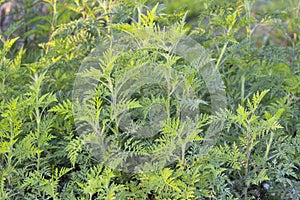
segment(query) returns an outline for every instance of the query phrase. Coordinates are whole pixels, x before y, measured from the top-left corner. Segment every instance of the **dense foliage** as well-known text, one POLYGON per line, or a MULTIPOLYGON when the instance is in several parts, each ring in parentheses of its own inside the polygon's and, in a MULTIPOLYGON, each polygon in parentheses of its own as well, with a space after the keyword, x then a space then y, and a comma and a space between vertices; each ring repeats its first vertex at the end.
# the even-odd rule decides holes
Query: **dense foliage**
MULTIPOLYGON (((9 23, 2 26, 0 56, 1 65, 0 76, 0 199, 177 199, 300 199, 300 37, 300 0, 235 0, 229 1, 217 0, 65 0, 21 0, 8 2, 18 3, 23 6, 11 7, 11 13, 1 13, 1 24, 6 16, 9 23), (161 34, 166 30, 188 36, 206 48, 202 55, 213 59, 201 64, 219 71, 224 84, 227 106, 215 113, 210 106, 214 97, 207 88, 205 79, 196 67, 161 47, 165 40, 161 34), (79 77, 90 77, 97 83, 92 97, 80 104, 84 107, 92 107, 95 112, 76 110, 79 106, 74 99, 74 86, 79 77), (111 48, 100 49, 118 33, 125 33, 134 37, 144 48, 135 50, 119 49, 117 53, 111 48), (133 172, 121 169, 135 166, 121 166, 123 161, 156 152, 156 159, 166 163, 160 168, 146 164, 133 172), (101 157, 92 143, 100 133, 110 145, 111 150, 117 146, 127 153, 122 157, 101 157), (216 143, 207 154, 203 154, 204 137, 211 131, 209 124, 222 123, 223 127, 216 137, 216 143), (134 123, 125 130, 121 128, 124 110, 131 113, 134 123), (196 108, 202 112, 184 120, 180 110, 187 107, 190 114, 196 108), (150 108, 154 105, 162 105, 166 113, 164 117, 150 108), (89 68, 83 71, 80 67, 94 64, 101 63, 98 71, 89 68), (133 137, 140 132, 153 134, 146 139, 133 137), (155 71, 156 77, 135 76, 150 71, 155 71), (160 129, 154 129, 149 126, 164 121, 160 129), (149 42, 144 36, 152 33, 155 40, 149 42), (131 98, 122 98, 129 93, 131 98), (95 123, 100 129, 93 129, 95 123), (99 51, 103 56, 98 59, 99 51), (137 79, 140 85, 134 85, 137 79), (174 153, 174 158, 168 158, 174 153)), ((0 0, 2 4, 8 1, 0 0)))

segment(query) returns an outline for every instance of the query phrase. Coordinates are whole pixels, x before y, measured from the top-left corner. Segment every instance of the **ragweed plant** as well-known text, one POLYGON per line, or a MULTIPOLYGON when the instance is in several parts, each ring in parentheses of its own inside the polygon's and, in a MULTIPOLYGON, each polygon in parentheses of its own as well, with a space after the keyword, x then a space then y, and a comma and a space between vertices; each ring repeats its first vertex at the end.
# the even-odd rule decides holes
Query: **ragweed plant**
POLYGON ((28 0, 18 0, 23 6, 19 20, 11 22, 8 29, 2 28, 0 50, 0 199, 200 199, 300 199, 299 126, 299 1, 234 0, 229 2, 224 0, 159 0, 96 0, 48 0, 44 1, 28 0), (227 106, 219 106, 224 100, 226 90, 227 106), (220 72, 217 76, 209 76, 214 69, 220 72), (202 47, 197 46, 193 41, 197 41, 202 47), (74 85, 78 90, 72 91, 74 85))

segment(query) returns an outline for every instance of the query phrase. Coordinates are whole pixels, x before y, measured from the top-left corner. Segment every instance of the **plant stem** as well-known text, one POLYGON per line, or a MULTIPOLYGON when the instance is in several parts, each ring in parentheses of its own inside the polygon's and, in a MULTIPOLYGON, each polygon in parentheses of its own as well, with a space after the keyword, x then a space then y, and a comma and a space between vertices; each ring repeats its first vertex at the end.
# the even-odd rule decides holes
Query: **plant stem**
POLYGON ((52 34, 54 32, 57 21, 57 11, 56 0, 53 0, 52 3, 53 9, 53 13, 51 25, 51 30, 50 34, 52 34))
MULTIPOLYGON (((40 136, 40 120, 41 122, 40 113, 38 107, 38 106, 37 104, 35 109, 36 115, 36 122, 37 126, 36 135, 38 139, 40 136)), ((39 150, 37 157, 38 155, 37 162, 37 170, 41 169, 40 168, 40 153, 39 148, 40 150, 39 140, 37 143, 38 148, 38 152, 39 150)), ((37 102, 35 103, 38 103, 38 93, 37 96, 37 102)))
POLYGON ((112 0, 106 0, 105 5, 104 11, 105 13, 106 21, 108 26, 107 27, 108 32, 110 35, 111 31, 109 25, 110 23, 111 25, 111 19, 110 15, 112 0))
POLYGON ((224 45, 222 49, 219 57, 215 66, 215 70, 217 70, 219 66, 225 52, 228 44, 228 40, 224 45))
POLYGON ((241 78, 241 105, 243 106, 244 105, 245 95, 245 74, 243 74, 241 78))
MULTIPOLYGON (((226 41, 225 44, 224 44, 219 57, 215 66, 215 70, 218 70, 218 68, 221 62, 226 50, 227 46, 229 42, 230 41, 226 41)), ((228 27, 226 34, 228 36, 229 36, 231 31, 233 27, 234 26, 229 26, 231 27, 228 27)))
POLYGON ((268 156, 270 149, 271 145, 273 141, 274 136, 274 132, 271 132, 271 135, 268 144, 267 142, 267 147, 265 155, 265 160, 269 159, 268 158, 268 156))
POLYGON ((249 166, 250 160, 252 148, 253 139, 250 134, 251 132, 251 130, 250 123, 247 122, 247 128, 246 139, 247 143, 246 152, 246 159, 245 170, 245 174, 244 179, 245 183, 244 192, 243 190, 244 199, 247 200, 248 187, 247 178, 248 180, 249 166))

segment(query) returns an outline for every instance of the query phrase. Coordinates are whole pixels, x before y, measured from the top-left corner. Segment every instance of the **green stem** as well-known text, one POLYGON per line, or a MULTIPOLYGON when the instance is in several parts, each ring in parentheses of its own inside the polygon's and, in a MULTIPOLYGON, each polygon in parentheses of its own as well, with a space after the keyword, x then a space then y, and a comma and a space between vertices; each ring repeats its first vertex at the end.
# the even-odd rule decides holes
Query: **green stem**
POLYGON ((53 13, 51 25, 51 30, 50 34, 52 34, 54 31, 56 26, 57 20, 57 11, 56 0, 53 0, 52 3, 53 9, 53 13))
POLYGON ((13 128, 13 124, 11 122, 10 125, 10 140, 9 145, 10 143, 9 147, 8 158, 8 163, 7 161, 8 165, 7 163, 9 169, 11 168, 12 164, 11 165, 12 161, 12 154, 14 142, 12 141, 14 141, 14 137, 13 132, 14 132, 13 128))
POLYGON ((265 155, 264 159, 265 158, 266 161, 268 157, 268 155, 271 147, 272 141, 273 143, 274 134, 272 131, 271 134, 268 144, 267 142, 267 147, 265 155))
POLYGON ((141 20, 140 20, 142 13, 142 6, 138 6, 137 11, 138 9, 138 24, 141 24, 141 20))
POLYGON ((215 66, 215 70, 217 70, 220 64, 222 59, 227 47, 228 43, 229 42, 226 42, 223 47, 221 51, 220 55, 215 66))
POLYGON ((111 19, 110 15, 112 0, 106 0, 105 4, 105 8, 104 10, 106 18, 107 26, 108 24, 107 28, 109 35, 111 32, 111 30, 109 25, 111 24, 111 19))
POLYGON ((39 141, 40 133, 40 120, 41 122, 40 114, 37 104, 35 110, 36 114, 36 120, 37 126, 36 135, 38 139, 37 143, 38 151, 39 151, 37 157, 38 155, 37 162, 37 170, 41 169, 40 168, 40 147, 41 149, 39 141))
POLYGON ((248 178, 249 168, 251 153, 252 149, 253 139, 250 134, 251 132, 251 128, 249 123, 247 121, 247 129, 246 138, 247 142, 246 153, 246 158, 245 171, 244 182, 245 180, 244 192, 243 190, 244 199, 247 200, 248 186, 247 182, 248 178))
MULTIPOLYGON (((37 157, 38 155, 37 162, 37 170, 41 169, 40 168, 40 153, 41 155, 40 151, 41 147, 39 140, 40 136, 40 128, 41 118, 41 114, 39 108, 39 99, 40 89, 38 83, 35 83, 37 87, 35 93, 36 91, 35 96, 36 94, 35 99, 35 110, 36 124, 37 126, 36 131, 37 145, 38 153, 37 157)), ((38 81, 37 79, 36 81, 38 81)))
POLYGON ((243 74, 241 78, 241 105, 243 106, 244 105, 245 97, 245 75, 243 74))
POLYGON ((184 169, 185 163, 185 144, 183 144, 181 148, 181 168, 184 169))
MULTIPOLYGON (((227 48, 227 46, 229 42, 230 41, 226 41, 225 44, 224 44, 219 57, 215 66, 215 70, 218 70, 218 68, 221 62, 227 48)), ((228 26, 228 29, 226 33, 227 36, 229 36, 231 31, 233 27, 234 26, 230 26, 229 28, 228 26)))

